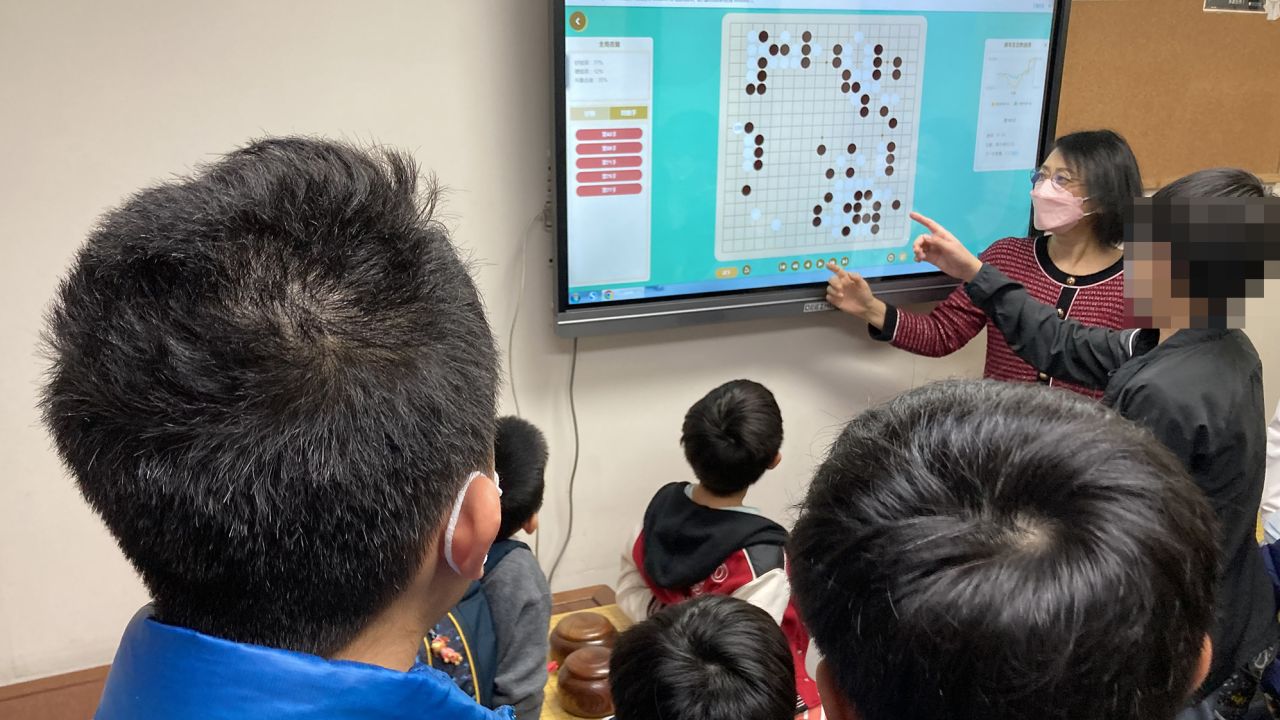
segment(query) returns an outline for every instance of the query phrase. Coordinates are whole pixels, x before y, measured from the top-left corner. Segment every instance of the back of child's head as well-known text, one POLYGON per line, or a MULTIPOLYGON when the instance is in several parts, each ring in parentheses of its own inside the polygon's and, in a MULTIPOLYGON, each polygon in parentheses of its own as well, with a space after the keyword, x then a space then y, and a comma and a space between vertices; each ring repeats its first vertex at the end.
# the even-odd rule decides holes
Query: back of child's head
POLYGON ((158 620, 235 641, 326 655, 344 646, 413 581, 469 472, 487 470, 493 443, 497 380, 494 341, 476 288, 442 224, 431 217, 436 192, 419 185, 417 167, 407 155, 308 138, 261 140, 214 161, 196 173, 141 191, 104 216, 77 255, 50 312, 48 339, 52 365, 44 394, 45 419, 64 462, 151 592, 158 620))
POLYGON ((1254 174, 1242 169, 1222 167, 1202 170, 1191 173, 1176 180, 1161 188, 1152 196, 1153 200, 1188 200, 1210 198, 1261 198, 1270 196, 1270 192, 1265 184, 1254 174))
POLYGON ((733 380, 714 389, 692 406, 685 416, 681 441, 686 458, 700 483, 715 495, 732 495, 744 490, 757 481, 771 465, 779 452, 783 436, 781 412, 772 393, 761 384, 748 380, 733 380))
POLYGON ((1174 716, 1201 679, 1204 641, 1213 621, 1213 592, 1217 563, 1213 513, 1176 458, 1150 434, 1097 403, 1034 386, 972 381, 928 385, 860 415, 845 428, 816 474, 791 537, 792 587, 802 615, 825 660, 818 680, 825 697, 835 691, 865 720, 1167 720, 1174 716))
POLYGON ((706 595, 669 607, 624 632, 617 641, 610 664, 610 679, 617 720, 790 720, 796 712, 796 693, 792 658, 784 635, 767 612, 742 600, 726 596, 706 595))
POLYGON ((501 500, 502 520, 496 539, 508 539, 535 515, 542 507, 545 483, 545 471, 548 460, 548 447, 544 436, 536 426, 518 417, 506 416, 498 420, 495 441, 495 469, 499 475, 502 492, 501 500))

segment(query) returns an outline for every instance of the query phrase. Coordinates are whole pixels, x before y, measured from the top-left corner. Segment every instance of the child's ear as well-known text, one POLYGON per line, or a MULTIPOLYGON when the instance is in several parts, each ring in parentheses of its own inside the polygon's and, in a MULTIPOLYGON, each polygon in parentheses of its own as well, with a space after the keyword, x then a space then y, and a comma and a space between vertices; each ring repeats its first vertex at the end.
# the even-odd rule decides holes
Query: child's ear
POLYGON ((440 567, 451 569, 467 580, 477 580, 482 576, 485 559, 498 531, 501 520, 501 509, 497 485, 486 476, 481 475, 470 483, 457 508, 457 518, 440 527, 437 545, 440 556, 440 567), (451 554, 454 567, 450 568, 449 558, 451 554))
POLYGON ((1207 633, 1203 641, 1200 656, 1194 671, 1194 675, 1188 695, 1192 696, 1205 680, 1208 675, 1211 665, 1213 657, 1213 644, 1210 636, 1207 633))
POLYGON ((532 534, 538 530, 539 526, 539 513, 535 513, 522 525, 522 529, 528 534, 532 534))
POLYGON ((771 470, 775 468, 780 464, 782 460, 782 455, 779 451, 775 456, 771 462, 767 467, 768 470, 771 470))
POLYGON ((815 679, 821 699, 823 720, 861 720, 861 716, 854 704, 837 688, 830 666, 824 658, 818 665, 815 679))

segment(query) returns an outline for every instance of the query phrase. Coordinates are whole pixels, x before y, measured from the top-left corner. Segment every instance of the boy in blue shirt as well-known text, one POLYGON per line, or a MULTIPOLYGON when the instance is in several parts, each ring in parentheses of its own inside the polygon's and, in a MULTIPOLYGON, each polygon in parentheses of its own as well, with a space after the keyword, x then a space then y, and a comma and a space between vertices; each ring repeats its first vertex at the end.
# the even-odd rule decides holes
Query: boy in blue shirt
POLYGON ((97 711, 99 720, 384 718, 510 719, 510 708, 495 712, 478 706, 442 673, 414 664, 420 638, 478 576, 501 519, 492 457, 497 380, 496 349, 477 291, 442 225, 430 219, 434 193, 419 194, 414 161, 391 150, 369 153, 341 144, 304 137, 255 141, 188 176, 137 193, 102 219, 76 257, 51 309, 48 337, 52 365, 44 396, 45 421, 82 494, 104 522, 154 597, 126 628, 97 711))

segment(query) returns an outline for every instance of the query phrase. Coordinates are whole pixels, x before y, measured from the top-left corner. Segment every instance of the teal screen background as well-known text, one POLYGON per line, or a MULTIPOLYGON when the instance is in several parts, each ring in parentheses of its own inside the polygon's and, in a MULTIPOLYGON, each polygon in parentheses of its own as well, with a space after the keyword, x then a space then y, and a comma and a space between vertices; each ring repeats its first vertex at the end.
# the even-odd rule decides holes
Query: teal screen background
MULTIPOLYGON (((715 238, 720 98, 722 17, 728 13, 753 12, 738 8, 639 8, 565 6, 566 37, 653 37, 651 272, 648 282, 609 285, 608 289, 706 282, 704 293, 746 287, 770 287, 826 281, 827 270, 778 273, 777 262, 794 258, 779 256, 755 264, 749 282, 715 281, 715 269, 727 265, 715 259, 715 238), (588 25, 582 33, 571 29, 568 18, 576 10, 588 14, 588 25)), ((924 17, 928 23, 920 114, 913 209, 940 221, 977 254, 1001 237, 1026 235, 1030 211, 1030 168, 980 173, 973 170, 985 42, 989 39, 1048 39, 1052 29, 1051 13, 1007 13, 848 11, 852 15, 907 15, 924 17)), ((932 272, 933 266, 911 262, 886 264, 887 248, 851 252, 849 268, 870 277, 932 272)), ((569 292, 604 290, 607 286, 574 286, 569 292)), ((567 242, 592 242, 592 238, 569 238, 567 242)), ((822 14, 841 14, 830 10, 813 10, 822 14)), ((765 15, 781 11, 755 10, 765 15)), ((909 243, 898 251, 910 253, 909 243)), ((793 259, 814 258, 810 253, 793 259)))

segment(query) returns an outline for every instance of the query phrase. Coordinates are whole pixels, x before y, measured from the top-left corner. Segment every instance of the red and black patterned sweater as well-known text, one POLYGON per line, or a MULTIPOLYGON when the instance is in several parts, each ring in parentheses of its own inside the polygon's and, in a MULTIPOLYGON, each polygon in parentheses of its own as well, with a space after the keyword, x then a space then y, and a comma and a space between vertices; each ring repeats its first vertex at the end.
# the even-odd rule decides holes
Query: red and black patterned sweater
MULTIPOLYGON (((913 313, 888 305, 883 330, 869 329, 873 338, 890 342, 894 346, 916 354, 932 357, 948 355, 964 346, 986 326, 987 330, 987 351, 983 377, 1007 381, 1037 382, 1073 391, 1095 399, 1101 398, 1102 391, 1052 379, 1037 371, 1013 353, 1002 334, 959 287, 928 314, 913 313)), ((1085 324, 1118 329, 1123 328, 1123 261, 1119 260, 1103 271, 1084 276, 1073 276, 1060 270, 1049 258, 1046 238, 1011 238, 996 241, 978 257, 1022 285, 1034 299, 1058 309, 1060 317, 1071 317, 1085 324)))

